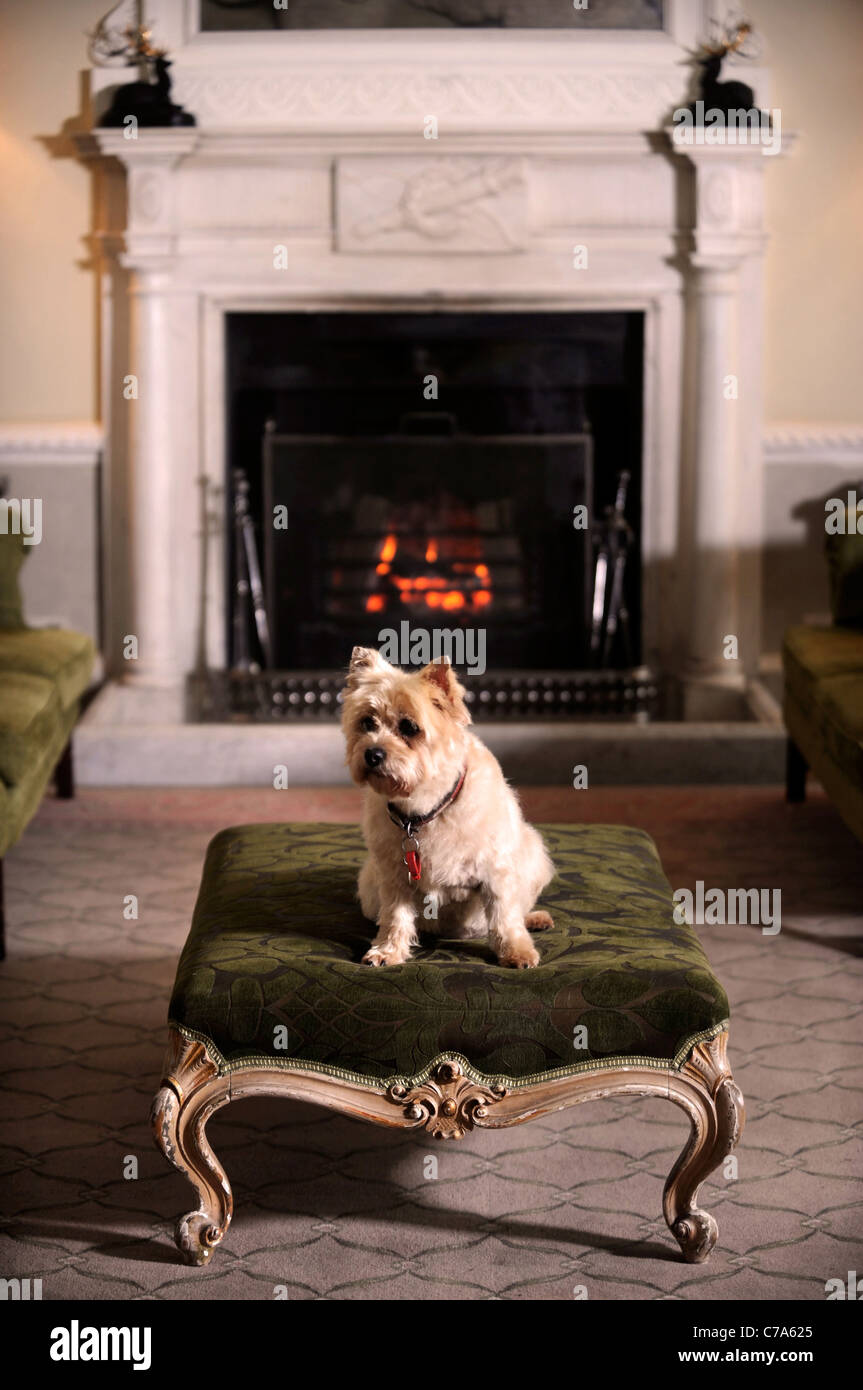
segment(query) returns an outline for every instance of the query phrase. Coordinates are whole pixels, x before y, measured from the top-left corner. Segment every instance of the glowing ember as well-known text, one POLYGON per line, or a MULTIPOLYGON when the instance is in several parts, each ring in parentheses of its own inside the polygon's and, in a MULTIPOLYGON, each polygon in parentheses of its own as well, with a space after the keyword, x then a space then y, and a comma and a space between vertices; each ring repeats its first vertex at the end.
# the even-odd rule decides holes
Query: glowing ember
POLYGON ((488 564, 483 561, 482 539, 478 534, 470 535, 460 529, 455 535, 443 538, 417 535, 404 528, 403 534, 389 533, 382 539, 375 570, 380 590, 365 599, 366 612, 382 613, 394 602, 450 612, 477 611, 491 605, 493 597, 492 575, 488 564))

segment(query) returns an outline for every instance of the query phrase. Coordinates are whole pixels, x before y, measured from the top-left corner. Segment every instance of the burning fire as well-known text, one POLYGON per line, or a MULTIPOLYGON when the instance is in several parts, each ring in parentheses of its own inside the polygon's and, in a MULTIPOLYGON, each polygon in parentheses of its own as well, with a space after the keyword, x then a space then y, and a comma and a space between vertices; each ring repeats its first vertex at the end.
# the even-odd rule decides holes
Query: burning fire
POLYGON ((404 546, 399 568, 407 573, 398 573, 393 566, 400 548, 397 536, 391 533, 386 535, 381 545, 375 573, 384 582, 380 589, 366 598, 366 612, 382 613, 388 605, 387 588, 404 603, 453 612, 483 609, 492 602, 491 572, 487 564, 464 559, 447 559, 447 552, 463 557, 477 554, 478 538, 455 537, 448 542, 431 536, 424 544, 404 546), (426 566, 437 567, 431 572, 421 570, 420 555, 426 566))

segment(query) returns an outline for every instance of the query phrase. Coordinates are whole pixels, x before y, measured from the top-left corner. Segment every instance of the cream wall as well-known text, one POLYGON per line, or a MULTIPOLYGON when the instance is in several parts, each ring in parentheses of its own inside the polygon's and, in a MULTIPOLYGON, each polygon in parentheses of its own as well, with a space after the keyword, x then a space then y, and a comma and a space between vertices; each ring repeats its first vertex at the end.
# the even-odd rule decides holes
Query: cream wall
MULTIPOLYGON (((863 420, 860 379, 863 368, 863 262, 858 251, 863 221, 863 87, 859 73, 863 42, 863 0, 750 0, 745 9, 763 36, 772 78, 771 104, 781 108, 783 128, 801 133, 792 157, 775 161, 768 182, 768 218, 772 237, 767 256, 766 416, 768 422, 855 423, 863 420)), ((110 5, 105 0, 0 0, 0 180, 5 206, 0 233, 0 274, 5 330, 0 339, 0 421, 91 419, 96 415, 96 301, 92 274, 85 267, 90 216, 89 176, 60 135, 81 112, 81 73, 87 68, 85 37, 110 5)))
POLYGON ((863 220, 863 82, 859 71, 863 57, 863 0, 748 0, 743 9, 764 38, 764 61, 771 71, 770 105, 780 109, 783 129, 800 133, 793 156, 776 160, 767 183, 767 218, 771 239, 767 253, 766 414, 767 422, 856 423, 863 421, 863 259, 859 253, 863 220))
POLYGON ((0 283, 4 330, 0 337, 0 420, 43 421, 93 418, 97 412, 95 342, 95 288, 92 274, 80 264, 89 256, 86 239, 90 229, 90 177, 60 133, 81 110, 81 74, 87 66, 85 31, 93 28, 110 4, 103 0, 0 0, 0 185, 3 209, 0 219, 0 283))

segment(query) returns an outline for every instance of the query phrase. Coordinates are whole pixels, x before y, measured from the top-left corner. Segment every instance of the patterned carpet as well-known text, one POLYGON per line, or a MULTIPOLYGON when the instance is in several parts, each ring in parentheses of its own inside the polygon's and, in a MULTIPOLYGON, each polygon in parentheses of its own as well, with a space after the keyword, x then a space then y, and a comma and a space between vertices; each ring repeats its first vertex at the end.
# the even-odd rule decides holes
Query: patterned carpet
POLYGON ((771 937, 752 927, 702 927, 704 946, 733 1003, 731 1060, 749 1110, 737 1175, 713 1175, 701 1201, 719 1219, 720 1243, 706 1266, 681 1265, 660 1213, 662 1184, 687 1132, 679 1110, 659 1100, 598 1102, 498 1134, 475 1132, 456 1145, 399 1136, 310 1107, 272 1101, 242 1101, 212 1121, 208 1132, 234 1183, 236 1220, 208 1269, 181 1266, 170 1236, 174 1218, 190 1206, 191 1190, 151 1145, 146 1116, 160 1070, 167 998, 192 909, 205 842, 221 825, 267 819, 355 819, 357 802, 352 791, 86 791, 73 804, 48 801, 6 862, 10 957, 0 969, 4 1208, 0 1276, 43 1280, 43 1298, 170 1299, 574 1299, 825 1299, 825 1281, 863 1268, 863 1157, 860 1134, 863 1081, 863 855, 821 794, 789 809, 774 788, 531 790, 522 798, 531 819, 613 821, 644 826, 657 840, 672 886, 780 887, 783 931, 771 937), (124 897, 139 898, 139 921, 123 920, 124 897))

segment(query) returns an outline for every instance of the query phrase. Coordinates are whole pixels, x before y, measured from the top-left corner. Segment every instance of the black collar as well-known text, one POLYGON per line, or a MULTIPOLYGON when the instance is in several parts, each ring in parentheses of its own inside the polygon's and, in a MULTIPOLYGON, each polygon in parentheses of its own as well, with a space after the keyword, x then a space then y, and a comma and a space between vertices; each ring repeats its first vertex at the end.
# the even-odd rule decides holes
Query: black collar
POLYGON ((430 822, 457 798, 465 781, 466 773, 466 768, 460 774, 456 782, 442 800, 427 813, 406 815, 402 812, 391 802, 387 802, 387 809, 393 823, 399 825, 407 836, 412 836, 417 829, 430 822))

